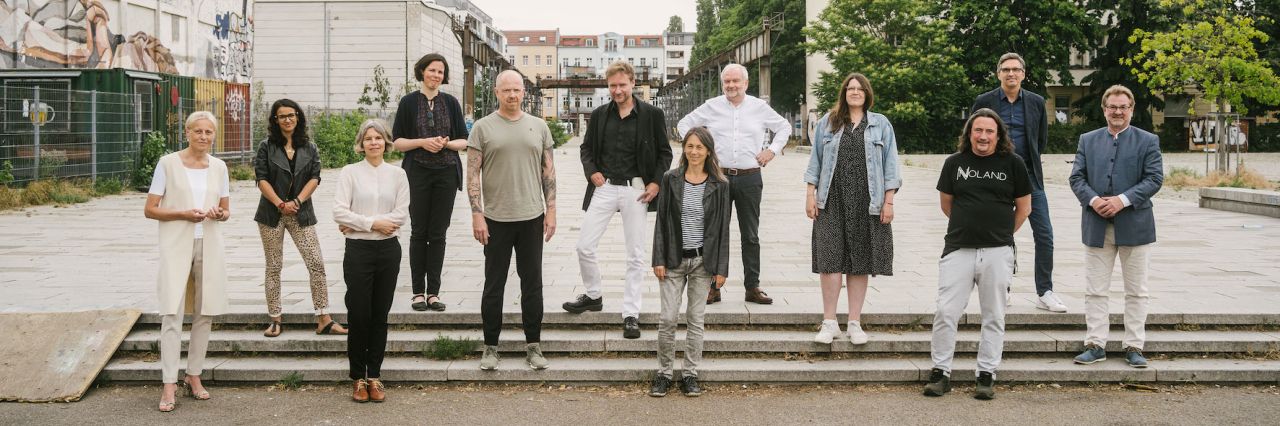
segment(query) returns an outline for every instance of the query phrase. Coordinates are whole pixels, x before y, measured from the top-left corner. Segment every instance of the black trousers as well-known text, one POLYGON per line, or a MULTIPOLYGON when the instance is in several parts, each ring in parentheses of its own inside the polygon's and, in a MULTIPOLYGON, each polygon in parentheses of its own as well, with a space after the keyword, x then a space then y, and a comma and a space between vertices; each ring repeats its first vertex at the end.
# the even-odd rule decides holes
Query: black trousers
POLYGON ((741 251, 744 274, 744 287, 748 290, 759 287, 761 266, 759 230, 763 183, 761 173, 746 175, 728 176, 730 185, 731 201, 737 213, 740 233, 741 251))
POLYGON ((343 263, 344 277, 347 287, 345 302, 348 312, 349 329, 347 350, 350 367, 350 377, 354 380, 369 378, 379 378, 386 347, 388 327, 387 323, 400 266, 402 250, 399 240, 395 237, 383 240, 363 240, 347 239, 343 263))
POLYGON ((531 220, 516 222, 499 222, 485 218, 490 233, 488 244, 484 247, 485 261, 485 280, 482 293, 481 306, 485 345, 497 345, 502 327, 502 312, 504 293, 513 249, 516 257, 516 272, 520 279, 522 323, 527 343, 539 343, 543 312, 542 277, 543 233, 544 215, 531 220))
POLYGON ((439 294, 441 285, 441 274, 445 253, 447 230, 450 224, 456 196, 458 192, 458 179, 456 170, 452 168, 438 169, 430 169, 414 164, 408 164, 405 168, 410 185, 410 223, 411 227, 410 248, 410 263, 413 294, 439 294))

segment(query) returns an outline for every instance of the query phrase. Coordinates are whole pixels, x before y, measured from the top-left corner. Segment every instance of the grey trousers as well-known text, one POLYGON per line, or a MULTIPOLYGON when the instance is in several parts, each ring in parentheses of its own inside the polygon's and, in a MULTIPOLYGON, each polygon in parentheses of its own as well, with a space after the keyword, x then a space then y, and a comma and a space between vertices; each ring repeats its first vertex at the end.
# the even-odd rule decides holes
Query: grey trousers
POLYGON ((950 373, 954 355, 958 321, 963 315, 973 288, 977 287, 982 317, 981 338, 978 351, 976 372, 986 371, 994 374, 1002 358, 1005 317, 1005 294, 1011 282, 1015 257, 1011 246, 957 250, 946 255, 939 261, 939 281, 937 305, 932 331, 931 354, 934 367, 950 373))
POLYGON ((201 315, 202 303, 202 274, 203 260, 202 239, 195 239, 192 258, 191 281, 186 290, 183 301, 179 302, 177 315, 162 315, 161 320, 160 339, 162 378, 163 384, 177 383, 181 351, 181 336, 183 320, 183 311, 187 298, 191 298, 193 303, 191 335, 188 346, 188 361, 185 373, 189 375, 198 376, 202 374, 202 366, 207 350, 212 321, 212 316, 201 315))
POLYGON ((683 376, 697 376, 697 365, 702 360, 705 309, 707 296, 713 279, 703 266, 703 258, 699 257, 683 259, 678 267, 668 270, 666 279, 661 282, 661 311, 658 335, 658 352, 659 369, 658 373, 668 378, 672 378, 675 352, 675 332, 677 327, 682 295, 687 294, 686 322, 687 328, 682 366, 683 376))

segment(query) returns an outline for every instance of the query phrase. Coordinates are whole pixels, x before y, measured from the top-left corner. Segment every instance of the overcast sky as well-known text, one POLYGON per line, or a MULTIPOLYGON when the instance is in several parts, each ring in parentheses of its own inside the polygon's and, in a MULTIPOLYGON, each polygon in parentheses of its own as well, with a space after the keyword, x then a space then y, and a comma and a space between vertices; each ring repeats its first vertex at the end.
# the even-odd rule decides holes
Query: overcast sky
POLYGON ((679 15, 683 19, 685 31, 694 31, 696 18, 695 0, 647 0, 622 2, 612 1, 566 0, 470 0, 495 20, 495 26, 502 30, 549 30, 559 28, 562 35, 585 35, 600 34, 611 31, 623 34, 660 34, 666 27, 670 16, 679 15))

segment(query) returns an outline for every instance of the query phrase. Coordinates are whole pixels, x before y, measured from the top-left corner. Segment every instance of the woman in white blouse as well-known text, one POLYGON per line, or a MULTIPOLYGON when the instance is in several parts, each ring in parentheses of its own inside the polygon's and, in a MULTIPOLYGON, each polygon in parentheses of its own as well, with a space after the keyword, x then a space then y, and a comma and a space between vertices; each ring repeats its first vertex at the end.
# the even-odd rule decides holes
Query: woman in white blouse
POLYGON ((353 399, 359 402, 383 402, 386 392, 380 378, 380 368, 384 358, 387 335, 387 320, 400 267, 402 249, 396 234, 408 218, 410 192, 406 174, 402 168, 385 163, 383 155, 391 138, 386 123, 378 119, 370 119, 362 124, 356 138, 354 150, 364 153, 364 160, 344 167, 339 178, 333 215, 346 239, 343 267, 347 290, 345 301, 348 312, 348 353, 351 378, 355 381, 353 399))
POLYGON ((196 111, 186 119, 185 128, 188 145, 185 149, 162 157, 156 165, 144 212, 146 218, 159 220, 159 238, 160 260, 157 285, 160 313, 162 317, 160 341, 163 388, 158 410, 168 412, 174 410, 181 345, 181 334, 184 311, 192 312, 192 326, 184 381, 191 396, 199 401, 211 398, 200 379, 213 316, 226 313, 227 301, 224 288, 226 279, 221 223, 230 217, 228 172, 224 162, 208 154, 216 137, 216 118, 208 111, 196 111))

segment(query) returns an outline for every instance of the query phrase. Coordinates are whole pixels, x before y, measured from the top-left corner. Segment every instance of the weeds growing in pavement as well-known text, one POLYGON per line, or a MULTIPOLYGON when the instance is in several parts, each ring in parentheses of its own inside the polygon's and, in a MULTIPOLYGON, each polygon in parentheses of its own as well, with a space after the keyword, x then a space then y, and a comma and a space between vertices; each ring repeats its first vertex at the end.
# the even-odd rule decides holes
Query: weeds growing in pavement
POLYGON ((476 351, 481 345, 480 341, 469 338, 463 338, 457 339, 439 334, 435 340, 423 348, 423 355, 430 358, 438 360, 455 360, 464 358, 467 355, 476 351))
POLYGON ((304 374, 294 371, 281 377, 281 379, 277 382, 277 386, 286 390, 295 390, 301 387, 304 378, 304 374))

